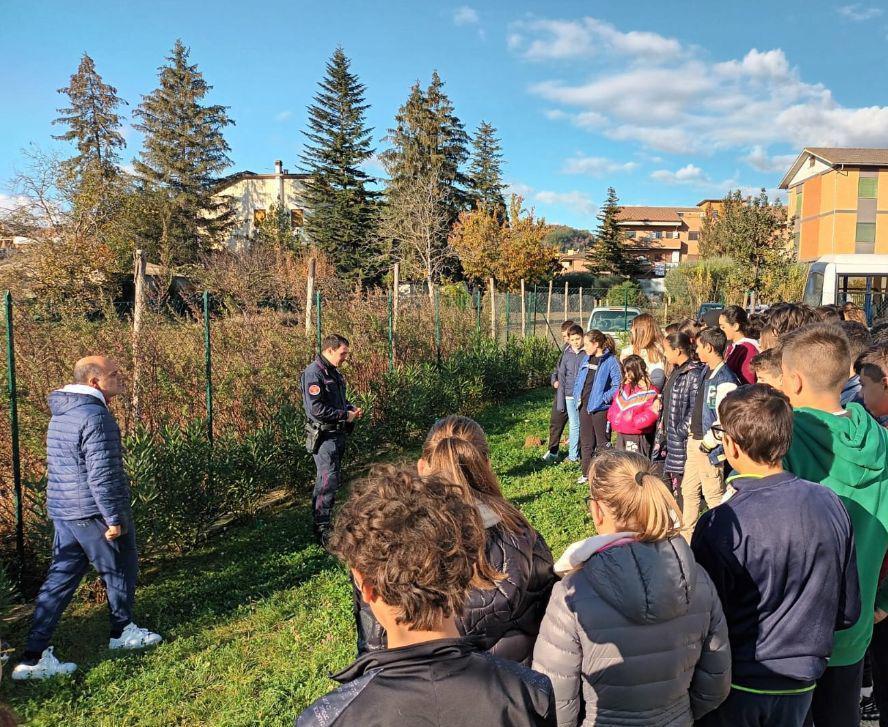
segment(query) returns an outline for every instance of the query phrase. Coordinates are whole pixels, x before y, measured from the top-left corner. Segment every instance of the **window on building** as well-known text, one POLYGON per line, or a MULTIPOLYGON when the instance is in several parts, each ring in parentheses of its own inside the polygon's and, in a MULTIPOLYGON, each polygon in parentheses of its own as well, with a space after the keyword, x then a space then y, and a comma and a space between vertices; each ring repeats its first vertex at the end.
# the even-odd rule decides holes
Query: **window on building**
POLYGON ((294 228, 299 228, 303 227, 304 223, 304 211, 298 208, 290 210, 290 216, 291 226, 294 228))
POLYGON ((800 251, 800 232, 795 232, 792 236, 793 243, 796 254, 798 255, 800 251))
POLYGON ((635 239, 636 235, 636 231, 634 230, 628 230, 626 233, 626 238, 629 239, 635 239))
POLYGON ((858 184, 858 198, 866 198, 875 199, 877 195, 877 177, 866 177, 860 176, 858 184))
POLYGON ((876 224, 873 222, 858 222, 856 226, 856 242, 863 243, 874 243, 875 241, 876 224))
POLYGON ((677 231, 673 231, 672 236, 673 239, 680 239, 680 232, 676 230, 677 231))
POLYGON ((265 221, 267 212, 265 209, 255 209, 253 213, 253 224, 258 225, 265 221))
POLYGON ((688 239, 691 241, 697 241, 699 238, 699 232, 697 231, 690 231, 688 235, 688 239))
POLYGON ((797 192, 796 197, 795 214, 800 217, 802 213, 803 197, 803 192, 801 188, 797 192))
POLYGON ((815 164, 815 156, 811 155, 808 160, 808 166, 812 168, 815 164))
POLYGON ((661 239, 662 237, 662 232, 660 231, 655 231, 651 233, 651 237, 654 239, 661 239))

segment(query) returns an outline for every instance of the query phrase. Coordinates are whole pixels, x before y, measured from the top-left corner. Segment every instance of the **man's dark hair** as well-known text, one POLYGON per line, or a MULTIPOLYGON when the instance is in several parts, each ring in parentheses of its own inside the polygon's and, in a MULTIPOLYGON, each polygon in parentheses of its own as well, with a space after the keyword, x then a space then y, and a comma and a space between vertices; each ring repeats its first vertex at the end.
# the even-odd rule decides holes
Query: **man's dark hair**
POLYGON ((814 310, 815 315, 821 322, 837 324, 844 320, 844 316, 840 307, 834 304, 827 304, 816 307, 814 310))
POLYGON ((322 351, 327 350, 337 350, 341 347, 350 345, 349 341, 345 337, 338 334, 329 334, 323 338, 321 348, 322 351))
POLYGON ((782 376, 781 359, 781 353, 779 348, 772 348, 761 352, 753 357, 749 363, 750 369, 756 373, 768 373, 775 376, 782 376))
POLYGON ((849 350, 852 361, 856 361, 859 356, 872 344, 872 337, 868 328, 864 325, 858 322, 850 320, 845 320, 841 322, 840 326, 848 339, 849 345, 849 350))
POLYGON ((562 323, 560 328, 562 333, 568 332, 576 323, 572 320, 567 320, 562 323))
POLYGON ((438 475, 420 477, 413 467, 378 464, 368 475, 355 483, 348 498, 337 515, 328 545, 330 552, 359 573, 377 592, 384 603, 399 610, 396 622, 415 630, 429 630, 443 618, 462 613, 470 588, 494 589, 494 581, 503 578, 488 563, 485 556, 486 532, 476 507, 468 501, 463 488, 438 475))
POLYGON ((740 450, 756 463, 771 465, 779 464, 790 448, 793 429, 793 412, 787 396, 766 384, 752 384, 742 386, 726 395, 719 407, 719 420, 723 429, 737 445, 740 450))
POLYGON ((782 363, 785 369, 803 374, 813 389, 821 393, 839 393, 847 381, 852 362, 848 340, 844 332, 839 326, 826 323, 814 323, 785 334, 780 339, 780 347, 782 355, 782 363))
POLYGON ((582 337, 584 333, 582 327, 576 324, 574 324, 569 327, 567 331, 569 336, 578 335, 582 337))
POLYGON ((888 376, 888 343, 875 343, 856 358, 854 365, 855 370, 858 375, 865 375, 870 379, 877 382, 881 381, 888 376))
POLYGON ((813 309, 809 306, 802 304, 783 303, 774 306, 767 311, 766 322, 763 330, 770 330, 778 337, 806 325, 818 322, 818 318, 813 309))
POLYGON ((724 357, 724 353, 727 346, 727 338, 724 332, 718 328, 706 328, 697 336, 697 342, 708 345, 721 357, 724 357))

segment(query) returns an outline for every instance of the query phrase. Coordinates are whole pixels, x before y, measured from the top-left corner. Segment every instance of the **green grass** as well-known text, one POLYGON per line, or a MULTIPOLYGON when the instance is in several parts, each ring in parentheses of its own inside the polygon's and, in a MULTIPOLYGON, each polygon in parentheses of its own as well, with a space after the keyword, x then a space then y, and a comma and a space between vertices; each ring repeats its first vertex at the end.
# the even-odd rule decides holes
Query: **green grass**
MULTIPOLYGON (((298 507, 230 529, 200 549, 151 569, 141 575, 137 599, 137 622, 162 632, 168 641, 153 651, 116 656, 107 651, 107 615, 104 607, 80 603, 67 611, 53 641, 59 655, 80 665, 75 675, 41 683, 14 683, 6 679, 0 687, 0 699, 12 706, 26 724, 42 726, 153 725, 289 725, 306 705, 335 685, 326 675, 351 663, 355 651, 349 586, 344 569, 312 542, 308 508, 298 507)), ((592 531, 583 513, 584 486, 575 484, 579 469, 567 463, 546 467, 540 460, 540 448, 524 449, 525 436, 547 433, 550 392, 537 390, 489 411, 480 419, 490 438, 493 462, 507 496, 518 505, 548 541, 556 557, 567 544, 592 531)), ((25 623, 6 636, 18 647, 23 643, 25 623)))

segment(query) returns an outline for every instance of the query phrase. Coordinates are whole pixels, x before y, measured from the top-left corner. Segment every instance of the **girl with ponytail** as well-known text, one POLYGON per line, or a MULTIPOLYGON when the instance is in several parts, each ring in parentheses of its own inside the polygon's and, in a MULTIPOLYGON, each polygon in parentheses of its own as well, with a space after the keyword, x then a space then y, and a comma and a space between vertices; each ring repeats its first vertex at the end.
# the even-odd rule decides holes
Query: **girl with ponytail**
MULTIPOLYGON (((457 616, 457 626, 462 635, 478 638, 483 648, 498 656, 529 665, 540 624, 556 579, 551 552, 542 536, 537 533, 517 507, 505 499, 489 459, 489 447, 483 430, 478 423, 467 417, 452 415, 437 421, 427 436, 417 467, 421 476, 436 475, 460 486, 466 501, 476 507, 486 533, 483 558, 487 571, 498 572, 500 577, 495 590, 472 589, 469 593, 464 613, 457 616)), ((377 650, 386 646, 385 633, 365 604, 357 604, 359 608, 358 625, 359 651, 377 650)))
POLYGON ((665 727, 687 727, 720 704, 730 692, 731 662, 727 629, 719 598, 706 572, 697 563, 681 532, 681 510, 669 489, 651 469, 651 461, 636 453, 611 450, 598 454, 589 471, 589 513, 598 534, 569 546, 554 567, 563 580, 555 585, 534 651, 533 669, 548 676, 554 687, 559 727, 626 724, 665 727))

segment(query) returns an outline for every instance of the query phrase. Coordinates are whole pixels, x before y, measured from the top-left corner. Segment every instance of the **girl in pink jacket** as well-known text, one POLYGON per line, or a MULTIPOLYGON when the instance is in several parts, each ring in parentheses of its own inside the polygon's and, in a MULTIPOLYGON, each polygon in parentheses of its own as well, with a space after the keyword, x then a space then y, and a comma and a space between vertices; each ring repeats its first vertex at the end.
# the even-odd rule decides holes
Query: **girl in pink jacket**
POLYGON ((636 452, 646 457, 650 457, 653 440, 661 407, 659 392, 652 386, 644 360, 640 356, 630 355, 622 361, 623 377, 623 384, 614 398, 608 411, 608 420, 612 429, 618 434, 615 449, 636 452))

